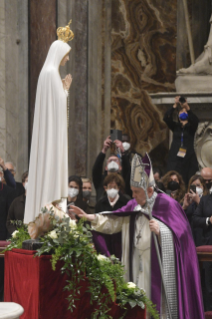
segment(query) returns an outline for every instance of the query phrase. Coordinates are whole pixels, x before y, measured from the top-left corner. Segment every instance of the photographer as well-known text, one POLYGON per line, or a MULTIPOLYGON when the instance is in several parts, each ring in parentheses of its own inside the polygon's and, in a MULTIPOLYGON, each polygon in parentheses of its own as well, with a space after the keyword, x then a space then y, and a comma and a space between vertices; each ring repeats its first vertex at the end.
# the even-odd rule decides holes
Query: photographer
POLYGON ((204 180, 201 175, 196 175, 192 176, 189 182, 187 193, 185 194, 182 207, 186 214, 192 230, 194 240, 196 247, 202 245, 203 237, 202 233, 202 229, 199 227, 194 227, 193 222, 193 216, 200 202, 200 199, 204 196, 208 194, 208 192, 205 181, 204 180))
POLYGON ((97 201, 102 197, 104 192, 103 183, 104 179, 107 175, 109 173, 115 172, 121 174, 125 182, 126 187, 125 188, 127 195, 132 196, 132 193, 130 187, 130 176, 131 168, 130 163, 128 157, 125 153, 125 151, 121 141, 118 140, 112 141, 109 135, 104 142, 102 150, 97 157, 93 167, 92 173, 92 177, 96 192, 97 201), (109 157, 106 164, 103 175, 102 172, 103 166, 107 151, 110 147, 116 145, 114 146, 120 150, 122 156, 121 158, 114 154, 109 157))
POLYGON ((181 174, 183 178, 186 185, 188 185, 189 180, 198 170, 198 165, 196 155, 194 149, 194 136, 198 126, 199 121, 195 114, 191 111, 189 106, 185 98, 177 96, 175 99, 175 103, 171 109, 166 112, 163 120, 167 125, 169 129, 173 132, 173 139, 171 147, 169 153, 167 167, 167 171, 174 170, 181 174), (173 119, 174 111, 177 111, 178 121, 176 123, 173 119))
MULTIPOLYGON (((212 198, 211 189, 209 190, 210 194, 206 195, 201 198, 193 217, 193 223, 194 227, 197 227, 202 228, 203 235, 202 240, 202 245, 212 245, 212 198)), ((205 307, 205 311, 212 311, 212 302, 211 304, 212 296, 212 262, 204 262, 203 266, 204 272, 204 280, 203 284, 205 289, 203 291, 203 295, 205 307)), ((210 183, 212 178, 210 174, 210 183)))

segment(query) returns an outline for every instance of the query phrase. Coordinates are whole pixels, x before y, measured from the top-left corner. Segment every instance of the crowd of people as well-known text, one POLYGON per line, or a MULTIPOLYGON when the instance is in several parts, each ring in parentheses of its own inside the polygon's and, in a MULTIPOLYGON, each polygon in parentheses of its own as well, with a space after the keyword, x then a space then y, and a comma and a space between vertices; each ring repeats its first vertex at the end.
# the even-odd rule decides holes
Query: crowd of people
MULTIPOLYGON (((155 191, 166 193, 180 204, 186 215, 192 231, 194 241, 196 246, 207 245, 212 245, 212 214, 210 210, 212 206, 212 168, 208 167, 199 170, 193 145, 194 143, 194 136, 198 126, 198 119, 191 110, 186 100, 182 97, 177 96, 172 108, 165 113, 164 120, 168 127, 173 133, 173 139, 168 158, 167 165, 162 176, 161 169, 154 167, 155 191)), ((80 208, 88 214, 98 213, 104 211, 114 211, 126 205, 133 197, 130 185, 131 167, 131 152, 129 143, 124 143, 119 140, 112 141, 109 135, 104 141, 102 150, 98 155, 93 166, 92 175, 92 182, 90 179, 73 175, 68 178, 67 212, 73 219, 78 218, 69 207, 74 205, 80 208), (109 150, 112 150, 108 156, 109 150), (94 193, 93 185, 95 189, 94 193)), ((0 240, 7 240, 18 227, 10 221, 17 220, 24 220, 25 205, 27 192, 28 172, 23 172, 21 184, 16 181, 16 167, 10 162, 4 163, 4 159, 0 158, 0 212, 0 240)), ((104 234, 93 230, 93 241, 97 251, 107 256, 114 255, 121 260, 122 252, 120 251, 121 231, 112 235, 104 234)), ((204 268, 205 274, 205 310, 212 310, 212 264, 207 262, 204 268)))

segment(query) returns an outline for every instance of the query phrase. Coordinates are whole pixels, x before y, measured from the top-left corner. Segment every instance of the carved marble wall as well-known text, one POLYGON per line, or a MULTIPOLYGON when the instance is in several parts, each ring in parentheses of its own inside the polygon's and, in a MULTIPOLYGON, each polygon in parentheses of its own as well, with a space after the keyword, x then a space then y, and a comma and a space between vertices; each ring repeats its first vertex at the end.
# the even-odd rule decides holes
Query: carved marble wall
MULTIPOLYGON (((168 149, 168 131, 162 119, 165 110, 159 109, 151 102, 148 93, 157 92, 161 91, 166 92, 174 91, 174 84, 176 68, 176 19, 177 1, 168 0, 164 6, 164 0, 146 0, 142 1, 138 0, 133 1, 127 0, 112 0, 112 99, 111 122, 113 128, 121 129, 124 133, 129 135, 133 148, 140 153, 149 152, 161 145, 165 145, 166 153, 168 149)), ((156 163, 158 157, 155 153, 156 163)))

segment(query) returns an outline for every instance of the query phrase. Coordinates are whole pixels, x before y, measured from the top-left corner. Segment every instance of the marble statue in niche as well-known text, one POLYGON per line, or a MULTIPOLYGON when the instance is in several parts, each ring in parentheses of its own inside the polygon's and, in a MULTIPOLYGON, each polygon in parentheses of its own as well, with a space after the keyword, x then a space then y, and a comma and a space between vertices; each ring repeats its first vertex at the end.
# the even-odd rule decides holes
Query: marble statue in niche
POLYGON ((211 14, 210 22, 211 26, 208 40, 201 55, 196 59, 195 63, 187 68, 183 68, 177 71, 177 77, 175 82, 176 90, 177 92, 186 93, 190 92, 195 93, 208 93, 212 92, 212 84, 211 86, 212 80, 212 16, 211 14))
POLYGON ((204 167, 212 167, 212 159, 211 155, 212 141, 212 122, 204 122, 199 124, 198 129, 197 129, 194 141, 194 147, 196 154, 200 170, 204 167))
POLYGON ((211 14, 210 22, 211 26, 208 41, 206 45, 205 45, 203 53, 197 58, 194 64, 187 68, 183 68, 178 71, 177 70, 177 74, 197 74, 212 75, 212 16, 211 14))

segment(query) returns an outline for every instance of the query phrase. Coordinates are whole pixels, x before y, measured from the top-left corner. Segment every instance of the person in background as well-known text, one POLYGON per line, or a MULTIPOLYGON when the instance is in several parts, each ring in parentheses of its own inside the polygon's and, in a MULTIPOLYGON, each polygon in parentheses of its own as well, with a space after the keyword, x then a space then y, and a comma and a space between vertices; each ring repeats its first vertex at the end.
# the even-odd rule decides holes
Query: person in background
MULTIPOLYGON (((120 208, 126 205, 129 200, 119 190, 124 188, 124 181, 120 174, 115 173, 111 173, 105 177, 103 184, 105 190, 105 194, 97 203, 95 209, 95 214, 103 211, 107 211, 109 212, 120 208)), ((93 235, 93 240, 96 250, 100 253, 106 256, 114 255, 121 260, 121 255, 122 253, 120 249, 121 245, 121 232, 112 235, 104 234, 94 231, 92 231, 93 235)))
POLYGON ((205 183, 204 180, 201 175, 197 175, 192 176, 189 182, 188 188, 187 192, 184 197, 183 204, 182 208, 183 208, 186 214, 192 230, 194 241, 196 246, 201 246, 202 244, 203 239, 202 230, 200 227, 194 227, 193 224, 193 216, 200 202, 201 197, 207 195, 208 191, 205 183))
POLYGON ((201 175, 203 178, 206 184, 206 186, 209 192, 212 186, 212 169, 208 167, 206 167, 201 170, 201 175))
POLYGON ((153 173, 156 185, 155 189, 156 188, 159 191, 166 192, 165 188, 162 182, 161 181, 161 172, 159 168, 153 168, 153 173))
POLYGON ((121 141, 117 140, 113 142, 109 135, 104 142, 102 150, 97 157, 93 167, 92 173, 92 177, 94 185, 96 192, 96 197, 97 201, 100 199, 104 192, 103 183, 104 178, 106 177, 108 173, 115 172, 121 174, 125 182, 126 187, 125 188, 126 192, 131 198, 132 194, 130 187, 130 177, 131 167, 129 159, 127 155, 121 141), (114 154, 109 157, 106 164, 103 175, 102 172, 107 150, 111 147, 113 143, 120 151, 122 155, 121 161, 119 157, 114 154))
POLYGON ((83 199, 87 204, 91 213, 93 214, 95 211, 95 204, 93 200, 91 199, 92 189, 92 184, 90 180, 91 179, 86 178, 82 178, 82 183, 83 183, 82 187, 82 191, 83 199))
MULTIPOLYGON (((17 197, 25 193, 25 188, 23 187, 23 183, 22 183, 16 181, 16 185, 15 189, 16 187, 15 197, 17 197)), ((15 180, 16 170, 16 169, 12 162, 6 162, 5 165, 6 168, 10 171, 14 178, 15 180)))
POLYGON ((161 177, 161 173, 160 169, 155 167, 155 169, 153 166, 153 172, 154 178, 156 183, 160 181, 161 177))
POLYGON ((88 204, 83 200, 82 185, 83 185, 82 182, 81 178, 75 175, 73 175, 69 177, 68 184, 68 199, 67 203, 68 213, 72 218, 76 217, 69 211, 69 206, 72 205, 74 205, 86 211, 87 215, 91 213, 89 209, 88 204))
POLYGON ((194 149, 194 136, 198 126, 199 121, 195 114, 191 110, 185 98, 184 97, 176 96, 175 99, 175 103, 171 109, 166 112, 163 120, 167 125, 169 129, 173 132, 173 139, 169 153, 167 165, 167 171, 174 170, 181 174, 186 185, 188 185, 189 180, 198 170, 198 164, 196 156, 194 149), (178 122, 173 121, 173 114, 176 109, 178 116, 178 122))
MULTIPOLYGON (((3 171, 3 173, 1 170, 0 178, 1 176, 0 185, 0 240, 4 241, 8 238, 8 234, 6 226, 6 223, 9 206, 10 200, 9 202, 9 197, 11 193, 15 190, 16 184, 13 176, 9 170, 7 168, 2 158, 0 156, 0 166, 3 171)), ((3 301, 4 291, 4 258, 0 258, 0 301, 3 301)))
POLYGON ((2 170, 1 172, 0 170, 0 182, 4 183, 8 186, 12 188, 16 188, 16 183, 13 175, 10 171, 5 164, 3 159, 0 156, 0 166, 2 170))
MULTIPOLYGON (((199 203, 193 216, 193 226, 196 227, 202 228, 202 245, 212 245, 212 199, 211 188, 212 170, 209 168, 203 168, 201 172, 201 176, 205 179, 206 185, 209 190, 209 194, 202 197, 199 203)), ((203 285, 204 287, 203 292, 205 311, 212 311, 212 262, 203 262, 204 273, 203 280, 204 281, 203 285)))
POLYGON ((178 172, 174 171, 170 171, 166 173, 161 180, 162 184, 163 184, 167 194, 168 194, 173 198, 180 203, 182 202, 186 191, 185 184, 182 177, 178 172))
POLYGON ((22 182, 23 186, 25 189, 25 193, 14 199, 14 200, 10 206, 8 213, 6 224, 7 229, 10 235, 16 230, 17 230, 17 226, 11 223, 11 221, 19 220, 23 222, 24 217, 25 205, 27 188, 28 180, 28 171, 22 175, 22 182))

